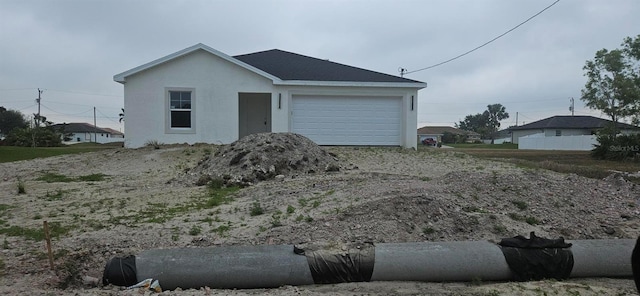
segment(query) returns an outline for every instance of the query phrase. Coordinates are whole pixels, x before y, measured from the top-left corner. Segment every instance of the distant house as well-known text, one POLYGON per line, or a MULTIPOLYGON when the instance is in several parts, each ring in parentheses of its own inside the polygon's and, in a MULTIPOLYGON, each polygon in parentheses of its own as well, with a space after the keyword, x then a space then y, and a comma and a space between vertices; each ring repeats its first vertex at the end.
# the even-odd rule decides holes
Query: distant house
POLYGON ((62 130, 66 138, 64 142, 68 143, 89 142, 101 143, 122 142, 124 141, 124 134, 118 131, 108 128, 100 128, 87 123, 66 123, 62 124, 56 124, 52 126, 62 130))
MULTIPOLYGON (((494 134, 494 137, 493 144, 497 144, 510 143, 512 142, 511 131, 510 129, 502 129, 504 130, 500 130, 494 134)), ((487 144, 491 144, 491 139, 485 139, 483 142, 487 144)))
MULTIPOLYGON (((510 127, 512 138, 512 143, 519 144, 519 149, 563 150, 592 150, 593 144, 597 143, 595 134, 600 130, 613 124, 613 121, 591 116, 554 116, 520 126, 510 127)), ((617 128, 624 134, 640 133, 639 127, 623 123, 617 123, 617 128)))
POLYGON ((480 134, 472 131, 467 131, 448 126, 425 126, 417 129, 418 140, 421 144, 426 138, 431 138, 435 140, 439 143, 443 142, 442 141, 442 136, 446 133, 450 133, 457 136, 465 137, 465 141, 471 143, 476 141, 480 141, 480 134))

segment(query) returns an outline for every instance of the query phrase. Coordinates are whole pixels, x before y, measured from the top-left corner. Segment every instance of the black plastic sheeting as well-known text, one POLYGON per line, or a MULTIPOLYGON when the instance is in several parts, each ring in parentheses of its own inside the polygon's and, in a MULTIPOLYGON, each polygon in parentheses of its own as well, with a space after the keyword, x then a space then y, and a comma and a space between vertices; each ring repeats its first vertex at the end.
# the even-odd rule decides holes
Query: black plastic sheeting
POLYGON ((569 278, 574 264, 573 254, 570 249, 571 243, 565 243, 563 238, 555 239, 548 239, 535 236, 535 232, 531 232, 529 239, 519 235, 513 238, 508 238, 502 239, 499 245, 511 270, 514 274, 516 280, 523 281, 548 279, 552 278, 560 280, 569 278))
POLYGON ((632 266, 632 272, 637 291, 640 293, 640 237, 638 237, 636 241, 636 243, 632 252, 631 262, 632 266))
POLYGON ((306 256, 313 279, 315 284, 327 284, 351 282, 369 282, 373 273, 375 258, 375 247, 371 244, 366 244, 357 249, 351 249, 346 252, 339 252, 326 250, 308 251, 294 247, 294 253, 306 256))
POLYGON ((137 282, 136 265, 135 256, 131 255, 126 257, 117 257, 113 258, 107 262, 103 275, 103 285, 105 286, 109 284, 120 286, 128 286, 135 285, 137 282))

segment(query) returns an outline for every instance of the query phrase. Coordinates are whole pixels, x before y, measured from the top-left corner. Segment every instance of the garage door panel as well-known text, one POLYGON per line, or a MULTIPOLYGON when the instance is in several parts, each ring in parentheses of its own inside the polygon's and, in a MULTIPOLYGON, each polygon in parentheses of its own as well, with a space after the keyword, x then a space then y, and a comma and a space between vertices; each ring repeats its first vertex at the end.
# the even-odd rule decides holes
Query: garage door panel
POLYGON ((401 97, 346 97, 324 96, 294 96, 292 107, 292 132, 301 134, 321 145, 401 145, 402 120, 401 111, 401 97))

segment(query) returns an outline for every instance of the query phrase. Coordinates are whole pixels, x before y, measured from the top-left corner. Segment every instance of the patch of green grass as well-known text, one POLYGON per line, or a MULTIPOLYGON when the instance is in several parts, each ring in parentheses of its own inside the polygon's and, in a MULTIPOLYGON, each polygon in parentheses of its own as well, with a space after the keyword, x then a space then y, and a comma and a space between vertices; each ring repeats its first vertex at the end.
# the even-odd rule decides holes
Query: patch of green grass
POLYGON ((216 228, 214 228, 210 231, 216 233, 220 235, 223 235, 231 229, 232 228, 228 225, 221 225, 216 228))
POLYGON ((295 211, 296 210, 295 207, 294 207, 290 205, 289 204, 286 210, 287 214, 293 214, 295 211))
POLYGON ((193 225, 189 231, 189 234, 193 236, 195 236, 201 234, 202 229, 201 227, 197 225, 193 225))
POLYGON ((59 174, 55 173, 46 173, 35 180, 44 181, 48 183, 61 182, 87 181, 103 181, 107 175, 105 175, 100 173, 96 174, 85 175, 74 178, 59 174))
POLYGON ((515 205, 518 209, 522 210, 526 210, 528 207, 527 203, 525 201, 519 200, 512 200, 511 203, 515 205))
POLYGON ((306 207, 308 203, 308 200, 304 198, 300 198, 299 197, 298 202, 301 207, 306 207))
POLYGON ((272 227, 278 227, 283 225, 281 221, 281 214, 283 214, 279 211, 274 212, 272 215, 271 223, 272 227))
POLYGON ((48 182, 46 183, 63 182, 70 182, 74 181, 74 178, 67 177, 67 176, 55 173, 46 173, 35 180, 41 181, 48 182))
POLYGON ((0 146, 0 163, 34 159, 37 158, 43 158, 61 155, 83 153, 117 148, 122 145, 87 143, 78 144, 60 147, 26 147, 4 146, 0 146))
POLYGON ((226 187, 216 188, 208 187, 208 198, 205 203, 198 206, 198 209, 209 209, 218 206, 222 204, 227 204, 233 200, 232 194, 240 190, 240 187, 234 186, 230 187, 226 187))
POLYGON ((509 213, 508 216, 512 219, 516 221, 520 221, 525 222, 531 225, 537 225, 542 223, 541 221, 534 217, 530 216, 523 216, 516 213, 509 213))
MULTIPOLYGON (((505 162, 513 163, 522 168, 537 169, 546 169, 562 173, 573 173, 584 177, 601 179, 610 175, 612 170, 627 172, 635 172, 640 171, 640 163, 629 161, 624 162, 608 160, 603 160, 595 159, 590 156, 590 151, 564 151, 526 150, 494 149, 461 149, 460 151, 476 157, 502 161, 505 162)), ((630 181, 640 184, 640 179, 629 178, 630 181)))
MULTIPOLYGON (((0 228, 0 234, 4 234, 10 236, 16 236, 23 237, 26 239, 38 241, 44 240, 45 236, 44 231, 41 227, 36 229, 18 226, 13 225, 5 228, 0 228)), ((50 234, 51 238, 59 237, 68 233, 72 228, 63 226, 58 222, 48 222, 50 234)))
POLYGON ((120 217, 126 220, 133 220, 133 222, 163 223, 181 214, 196 210, 210 209, 229 202, 233 200, 231 195, 241 188, 238 187, 226 187, 215 190, 210 188, 207 195, 203 197, 199 197, 197 201, 188 203, 170 206, 166 203, 150 203, 148 207, 140 211, 135 215, 128 217, 120 217))
POLYGON ((250 216, 255 216, 262 215, 264 212, 264 210, 261 205, 258 201, 254 201, 250 209, 250 216))
POLYGON ((79 177, 75 179, 79 181, 84 181, 88 182, 93 181, 103 181, 107 175, 99 173, 95 173, 97 174, 93 174, 80 176, 79 177))
POLYGON ((541 224, 541 221, 536 218, 531 216, 527 216, 525 219, 525 222, 531 225, 536 225, 541 224))
POLYGON ((0 204, 0 216, 4 216, 4 215, 8 210, 12 208, 12 206, 10 205, 4 204, 0 204))
POLYGON ((214 178, 216 179, 212 179, 207 183, 207 187, 210 189, 208 190, 219 190, 223 188, 224 186, 224 180, 219 178, 214 178))
POLYGON ((497 144, 478 144, 464 143, 462 144, 445 144, 448 146, 460 149, 477 149, 498 150, 511 150, 518 149, 518 145, 516 144, 509 143, 497 144))

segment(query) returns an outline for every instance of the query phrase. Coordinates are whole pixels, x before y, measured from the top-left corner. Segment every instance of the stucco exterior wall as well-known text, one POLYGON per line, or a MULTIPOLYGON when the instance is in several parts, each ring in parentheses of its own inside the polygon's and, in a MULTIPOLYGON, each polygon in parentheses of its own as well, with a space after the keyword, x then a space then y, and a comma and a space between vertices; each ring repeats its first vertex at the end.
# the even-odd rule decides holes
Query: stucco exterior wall
POLYGON ((541 129, 538 129, 534 130, 516 130, 512 131, 512 143, 517 144, 519 143, 519 138, 522 137, 539 133, 541 133, 544 131, 541 129))
POLYGON ((201 50, 181 57, 128 77, 124 86, 125 108, 127 115, 125 127, 125 147, 135 148, 140 147, 151 141, 157 141, 161 143, 187 143, 191 144, 200 142, 226 144, 237 140, 239 126, 238 92, 260 92, 273 93, 274 88, 270 80, 201 50), (166 88, 193 88, 196 94, 192 99, 192 108, 196 119, 193 133, 166 133, 166 88))

